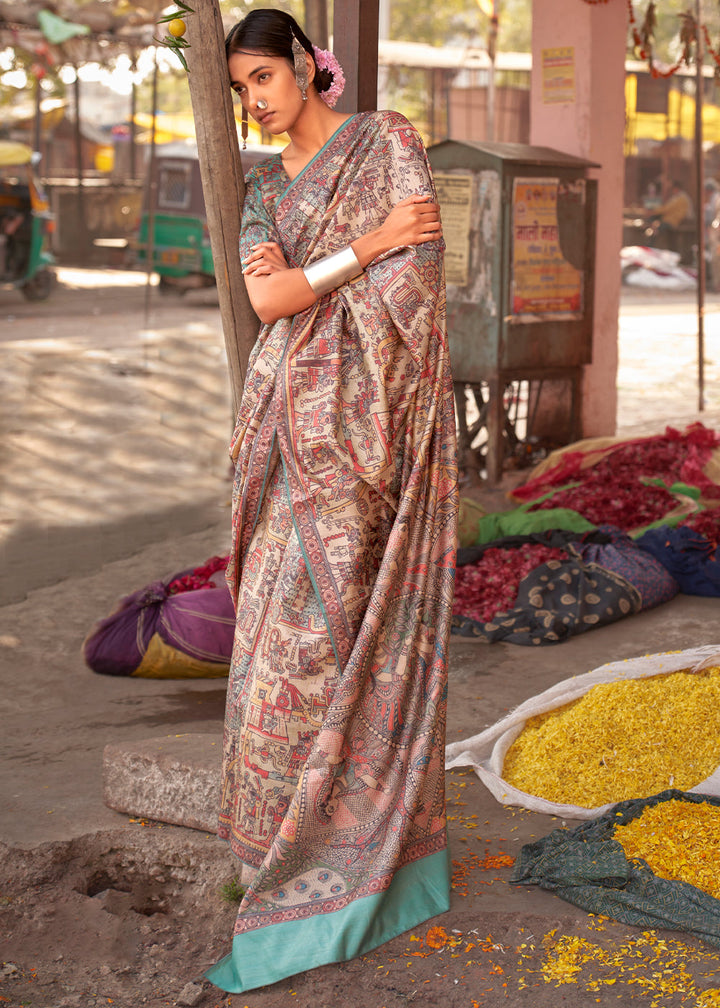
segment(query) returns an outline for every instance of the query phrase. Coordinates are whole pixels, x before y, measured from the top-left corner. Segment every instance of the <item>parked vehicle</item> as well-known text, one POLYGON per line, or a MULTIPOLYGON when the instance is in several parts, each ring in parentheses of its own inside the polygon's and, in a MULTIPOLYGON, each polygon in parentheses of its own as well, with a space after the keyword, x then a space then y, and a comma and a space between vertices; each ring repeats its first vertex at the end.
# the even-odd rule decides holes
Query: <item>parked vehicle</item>
POLYGON ((19 288, 28 301, 46 300, 55 285, 54 258, 48 247, 49 239, 54 227, 54 219, 49 210, 49 202, 34 171, 36 158, 30 147, 16 142, 0 141, 0 284, 19 288))
MULTIPOLYGON (((189 143, 174 143, 160 146, 154 159, 154 170, 146 185, 141 218, 136 239, 132 244, 131 253, 134 264, 141 269, 151 269, 159 275, 160 291, 182 293, 191 289, 215 285, 214 269, 196 145, 189 143)), ((242 154, 243 168, 246 172, 258 162, 277 152, 278 148, 263 146, 249 146, 242 154)))

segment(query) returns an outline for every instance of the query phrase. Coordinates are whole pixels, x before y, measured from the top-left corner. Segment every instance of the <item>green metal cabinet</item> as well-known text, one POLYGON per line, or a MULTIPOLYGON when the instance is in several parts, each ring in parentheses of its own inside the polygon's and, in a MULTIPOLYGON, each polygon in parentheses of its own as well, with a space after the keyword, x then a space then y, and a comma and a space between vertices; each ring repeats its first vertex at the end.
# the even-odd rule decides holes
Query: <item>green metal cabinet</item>
MULTIPOLYGON (((497 483, 502 473, 504 416, 503 393, 508 383, 517 380, 568 379, 572 386, 572 434, 579 436, 580 398, 582 367, 591 361, 596 200, 596 182, 587 176, 594 163, 549 148, 509 143, 447 141, 431 146, 428 152, 441 208, 446 246, 446 269, 449 339, 454 380, 458 387, 486 382, 489 389, 486 469, 488 482, 497 483)), ((459 415, 461 451, 466 428, 463 416, 459 415)))

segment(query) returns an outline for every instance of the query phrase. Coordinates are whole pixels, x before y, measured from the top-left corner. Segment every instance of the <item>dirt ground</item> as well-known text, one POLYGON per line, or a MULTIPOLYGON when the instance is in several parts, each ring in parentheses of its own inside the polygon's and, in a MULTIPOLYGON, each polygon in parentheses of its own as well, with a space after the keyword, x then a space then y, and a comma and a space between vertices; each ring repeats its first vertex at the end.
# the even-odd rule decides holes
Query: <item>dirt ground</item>
POLYGON ((487 827, 473 819, 473 790, 482 787, 472 775, 456 771, 449 775, 450 840, 455 866, 451 911, 350 962, 319 968, 243 995, 226 995, 202 980, 201 971, 227 952, 235 909, 222 896, 231 871, 224 849, 214 837, 157 823, 137 822, 133 831, 102 832, 24 852, 3 848, 1 921, 3 934, 0 999, 13 1008, 68 1008, 197 1006, 201 1008, 286 1008, 287 1004, 316 1008, 402 1008, 409 1004, 423 1008, 495 1008, 548 1008, 624 1004, 662 1008, 707 1008, 718 997, 719 951, 672 932, 634 929, 581 912, 549 895, 508 886, 511 859, 519 848, 511 836, 484 838, 487 827))
MULTIPOLYGON (((203 970, 227 952, 235 911, 224 895, 235 866, 215 835, 121 815, 102 805, 101 768, 104 744, 164 733, 221 731, 225 683, 221 681, 163 682, 95 677, 83 666, 79 647, 92 622, 107 613, 117 597, 170 572, 202 561, 223 546, 229 513, 225 446, 230 414, 218 314, 212 291, 167 303, 154 292, 147 312, 142 278, 67 270, 52 301, 32 306, 13 293, 0 292, 0 336, 5 364, 0 379, 3 581, 0 603, 0 659, 5 698, 0 750, 4 766, 0 834, 0 1006, 36 1008, 129 1008, 183 1005, 204 1008, 350 1008, 525 1006, 551 1008, 633 1003, 655 1008, 720 1004, 720 954, 713 948, 668 932, 641 931, 588 915, 540 890, 509 885, 512 862, 523 844, 569 822, 499 806, 469 770, 447 773, 449 832, 454 869, 451 911, 350 963, 323 967, 246 995, 224 995, 201 980, 203 970)), ((713 642, 718 600, 681 597, 666 606, 540 652, 454 640, 451 655, 448 738, 462 738, 494 722, 510 707, 561 678, 625 656, 713 642)), ((665 322, 652 324, 658 338, 657 375, 651 378, 636 335, 648 339, 643 302, 633 294, 627 350, 621 370, 622 414, 627 429, 693 416, 687 367, 676 382, 670 369, 692 358, 692 339, 677 328, 693 306, 669 306, 665 322)), ((718 417, 720 332, 709 333, 708 388, 718 417)))

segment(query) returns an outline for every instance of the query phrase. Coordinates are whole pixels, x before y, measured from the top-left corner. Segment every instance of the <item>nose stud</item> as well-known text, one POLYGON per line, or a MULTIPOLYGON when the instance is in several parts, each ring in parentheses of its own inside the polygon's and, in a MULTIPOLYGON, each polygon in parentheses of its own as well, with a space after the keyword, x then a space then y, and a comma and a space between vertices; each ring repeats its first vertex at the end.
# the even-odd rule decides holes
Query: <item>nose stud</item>
POLYGON ((267 101, 263 99, 259 99, 257 103, 257 108, 262 111, 263 110, 267 109, 268 105, 267 101))

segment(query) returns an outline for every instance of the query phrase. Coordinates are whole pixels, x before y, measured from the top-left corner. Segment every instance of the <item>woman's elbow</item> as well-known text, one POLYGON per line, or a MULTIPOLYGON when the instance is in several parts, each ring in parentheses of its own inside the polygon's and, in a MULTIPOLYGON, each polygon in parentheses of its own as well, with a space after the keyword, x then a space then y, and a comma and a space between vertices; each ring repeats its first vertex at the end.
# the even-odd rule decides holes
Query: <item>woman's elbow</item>
POLYGON ((272 310, 270 306, 262 305, 264 306, 253 306, 258 317, 262 324, 267 325, 272 325, 284 316, 276 310, 272 310))
POLYGON ((246 287, 251 304, 261 322, 270 325, 283 318, 288 318, 309 307, 315 302, 316 297, 307 282, 300 284, 293 280, 292 274, 298 270, 274 274, 270 277, 246 279, 246 287))
POLYGON ((250 302, 255 313, 262 324, 271 325, 283 317, 276 300, 273 304, 273 300, 266 297, 249 294, 250 302))
POLYGON ((271 325, 283 318, 288 318, 309 307, 314 303, 315 298, 294 299, 288 302, 280 298, 263 298, 251 298, 251 303, 259 319, 263 324, 271 325))

